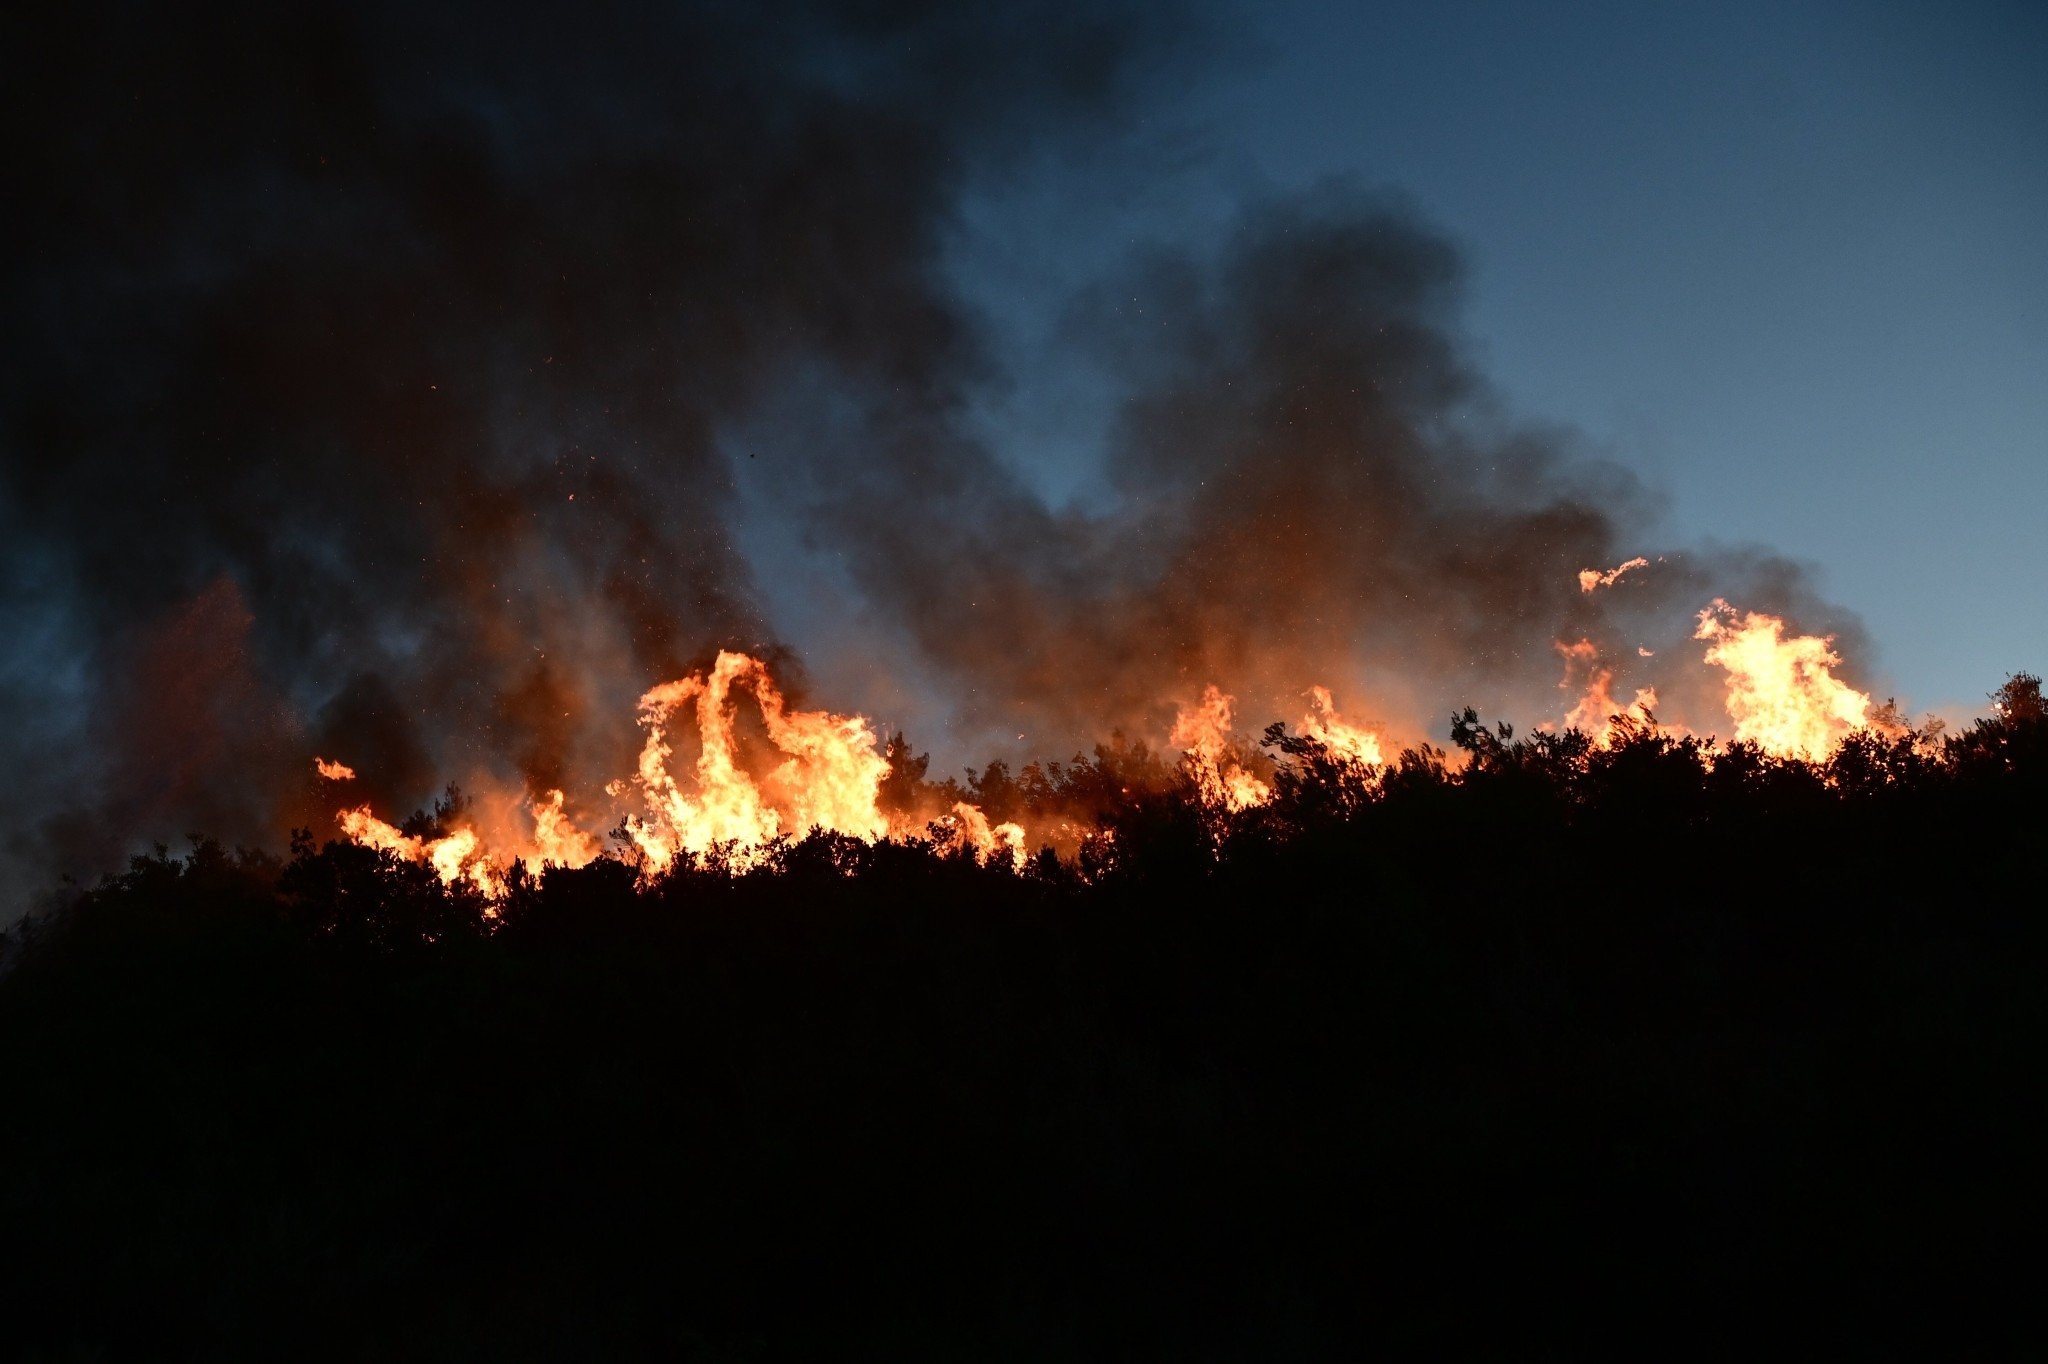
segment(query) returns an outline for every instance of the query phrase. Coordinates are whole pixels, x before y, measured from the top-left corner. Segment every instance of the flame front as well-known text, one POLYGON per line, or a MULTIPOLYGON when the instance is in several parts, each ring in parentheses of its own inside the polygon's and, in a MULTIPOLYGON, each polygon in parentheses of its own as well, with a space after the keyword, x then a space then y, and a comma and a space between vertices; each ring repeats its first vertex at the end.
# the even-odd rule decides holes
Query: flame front
MULTIPOLYGON (((607 794, 641 807, 624 813, 623 830, 648 872, 658 874, 687 856, 708 857, 737 872, 764 864, 779 842, 818 829, 870 842, 888 838, 923 839, 1022 868, 1029 852, 1026 829, 961 800, 888 816, 880 803, 891 765, 866 717, 791 709, 762 660, 725 650, 708 670, 652 687, 638 700, 639 722, 645 732, 634 775, 605 786, 607 794), (682 771, 675 767, 679 716, 694 733, 696 752, 682 771)), ((1695 637, 1707 644, 1703 662, 1727 672, 1725 701, 1736 739, 1782 757, 1821 761, 1849 734, 1868 729, 1904 732, 1890 711, 1832 675, 1841 662, 1827 638, 1788 635, 1781 618, 1737 610, 1718 598, 1699 613, 1695 637)), ((445 883, 465 883, 496 899, 509 888, 504 867, 582 866, 603 855, 604 843, 570 819, 563 791, 550 789, 523 802, 532 831, 494 858, 477 830, 463 825, 436 837, 409 835, 360 806, 338 812, 340 826, 350 839, 432 867, 445 883)), ((1168 737, 1203 806, 1219 820, 1271 803, 1275 790, 1247 765, 1248 753, 1231 738, 1235 698, 1212 682, 1194 703, 1180 706, 1168 737)), ((1574 699, 1564 719, 1602 748, 1613 747, 1629 726, 1651 725, 1657 688, 1643 685, 1625 705, 1614 697, 1615 672, 1591 638, 1555 643, 1566 669, 1561 687, 1574 699)), ((1328 687, 1314 685, 1298 733, 1339 761, 1361 767, 1367 786, 1378 784, 1392 751, 1379 729, 1341 718, 1328 687)), ((1053 820, 1043 832, 1050 842, 1081 844, 1106 832, 1053 820)), ((1607 571, 1585 570, 1579 578, 1585 591, 1608 585, 1649 560, 1638 557, 1607 571)), ((316 771, 328 781, 354 779, 352 767, 316 757, 316 771)))

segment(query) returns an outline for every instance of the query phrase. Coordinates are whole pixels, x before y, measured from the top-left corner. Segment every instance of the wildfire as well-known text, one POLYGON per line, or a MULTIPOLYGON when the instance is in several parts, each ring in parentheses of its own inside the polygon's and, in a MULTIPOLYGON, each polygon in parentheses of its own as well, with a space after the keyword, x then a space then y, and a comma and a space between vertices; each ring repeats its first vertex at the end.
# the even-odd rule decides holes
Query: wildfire
MULTIPOLYGON (((651 871, 663 871, 684 854, 716 854, 735 870, 758 865, 778 838, 820 829, 868 840, 926 834, 926 825, 894 825, 879 809, 880 786, 891 770, 865 717, 790 709, 762 662, 743 653, 721 652, 710 671, 658 685, 641 696, 638 715, 646 734, 634 778, 613 781, 606 789, 614 798, 637 794, 645 810, 625 817, 625 831, 651 871), (751 697, 772 756, 765 772, 761 761, 748 762, 741 733, 741 704, 751 697), (693 721, 698 755, 681 774, 671 768, 676 749, 670 732, 679 714, 693 721)), ((434 866, 445 882, 468 881, 492 895, 502 894, 505 882, 475 830, 464 828, 436 840, 407 835, 360 807, 339 813, 340 825, 351 840, 434 866)), ((566 815, 564 793, 553 789, 527 806, 533 820, 530 849, 518 858, 536 872, 548 863, 581 867, 601 855, 604 845, 566 815)), ((1026 855, 1026 830, 1014 822, 993 822, 976 806, 960 801, 929 826, 986 861, 1001 856, 1021 867, 1026 855)))
POLYGON ((1653 724, 1657 696, 1654 686, 1637 689, 1630 704, 1620 704, 1611 693, 1615 670, 1601 662, 1599 649, 1589 640, 1583 638, 1573 644, 1558 640, 1555 646, 1565 662, 1565 676, 1559 687, 1577 696, 1577 701, 1564 718, 1566 727, 1581 730, 1601 749, 1613 746, 1623 718, 1645 725, 1653 724))
POLYGON ((1015 868, 1021 869, 1026 859, 1025 831, 1019 824, 1008 822, 993 825, 979 808, 965 801, 954 804, 950 819, 962 845, 972 849, 977 860, 985 863, 999 855, 1007 855, 1015 868))
MULTIPOLYGON (((726 650, 707 671, 657 685, 640 696, 638 721, 645 733, 634 774, 604 787, 609 796, 640 808, 624 813, 623 832, 649 872, 660 873, 686 856, 710 857, 738 871, 761 865, 779 842, 819 829, 871 842, 889 838, 924 840, 1022 868, 1029 852, 1026 829, 938 791, 920 811, 883 812, 880 794, 892 767, 866 717, 792 709, 760 659, 726 650)), ((1823 760, 1846 735, 1862 729, 1898 729, 1897 721, 1831 672, 1842 663, 1827 638, 1787 635, 1784 621, 1715 601, 1699 613, 1696 638, 1707 643, 1704 662, 1727 671, 1726 706, 1736 737, 1784 757, 1823 760)), ((549 790, 522 802, 532 830, 495 857, 477 829, 464 826, 434 837, 407 834, 361 805, 337 813, 342 831, 354 841, 433 868, 448 884, 465 883, 496 899, 507 890, 506 867, 582 866, 604 854, 604 843, 569 817, 563 790, 549 790)), ((1222 818, 1269 803, 1274 789, 1246 765, 1245 751, 1231 739, 1235 698, 1213 682, 1177 713, 1169 735, 1204 806, 1222 818)), ((1592 639, 1555 643, 1566 669, 1560 686, 1574 699, 1564 719, 1605 749, 1615 743, 1624 722, 1652 724, 1658 691, 1645 685, 1625 704, 1614 696, 1615 672, 1592 639)), ((1392 752, 1378 729, 1341 718, 1330 689, 1316 685, 1298 732, 1376 783, 1392 752)), ((1054 818, 1040 840, 1079 846, 1105 833, 1054 818)), ((1649 562, 1639 557, 1605 572, 1586 570, 1580 581, 1590 592, 1649 562)), ((315 758, 316 771, 326 780, 351 780, 356 772, 341 762, 315 758)))
POLYGON ((410 835, 376 817, 367 805, 342 811, 337 817, 343 830, 355 843, 392 852, 402 859, 431 864, 443 882, 452 885, 465 880, 491 898, 502 896, 506 887, 502 877, 484 851, 481 838, 473 829, 462 829, 432 840, 410 835))
POLYGON ((523 859, 529 870, 539 872, 546 863, 575 867, 588 864, 603 853, 603 845, 596 837, 576 826, 564 813, 564 792, 552 789, 544 799, 533 802, 530 808, 535 824, 533 839, 536 851, 523 859))
MULTIPOLYGON (((741 865, 757 861, 763 849, 783 832, 799 834, 815 827, 872 840, 888 833, 888 822, 878 809, 879 786, 891 769, 864 717, 789 711, 763 664, 747 655, 724 650, 707 676, 694 676, 657 686, 640 699, 641 724, 649 731, 640 756, 637 780, 649 814, 627 818, 626 830, 656 871, 666 867, 682 852, 707 853, 723 845, 741 865), (735 728, 738 710, 731 697, 736 686, 753 692, 769 741, 786 759, 757 783, 740 764, 735 728), (677 782, 668 765, 673 753, 665 727, 674 711, 694 701, 700 747, 693 792, 677 782)), ((622 795, 627 784, 614 782, 611 792, 622 795)))
POLYGON ((1726 706, 1738 741, 1751 741, 1772 755, 1822 761, 1848 734, 1872 727, 1872 699, 1831 675, 1843 660, 1831 650, 1831 639, 1814 636, 1785 637, 1785 621, 1769 615, 1739 612, 1719 597, 1700 613, 1695 638, 1709 642, 1704 661, 1728 671, 1726 706))
POLYGON ((1210 683, 1197 704, 1181 707, 1169 736, 1169 743, 1185 752, 1185 762, 1204 804, 1234 813, 1269 801, 1272 789, 1238 763, 1231 753, 1230 735, 1234 698, 1210 683))
POLYGON ((1345 722, 1337 714, 1331 691, 1326 687, 1318 685, 1310 688, 1312 708, 1301 724, 1301 733, 1317 740, 1334 755, 1374 768, 1385 764, 1380 734, 1372 730, 1345 722))

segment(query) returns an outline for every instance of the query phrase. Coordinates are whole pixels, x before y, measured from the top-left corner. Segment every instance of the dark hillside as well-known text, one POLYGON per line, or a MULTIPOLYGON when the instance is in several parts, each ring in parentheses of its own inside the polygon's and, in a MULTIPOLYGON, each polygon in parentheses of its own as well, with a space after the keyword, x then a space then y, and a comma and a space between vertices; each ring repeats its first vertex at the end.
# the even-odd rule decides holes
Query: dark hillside
POLYGON ((2014 1345, 2028 1324, 2042 1128, 2033 1111, 2048 1025, 2040 883, 2048 729, 2025 677, 2003 691, 2004 711, 1931 752, 1871 740, 1816 768, 1642 735, 1604 754, 1571 735, 1522 741, 1459 724, 1473 764, 1458 776, 1424 752, 1372 788, 1275 735, 1279 798, 1222 830, 1179 792, 1131 797, 1087 873, 1044 859, 1017 873, 916 847, 812 836, 747 875, 693 867, 646 884, 618 861, 519 879, 496 918, 422 869, 350 845, 301 843, 287 863, 199 846, 146 859, 16 936, 0 994, 6 1120, 0 1131, 0 1324, 15 1358, 346 1358, 375 1359, 1354 1358, 1374 1340, 1441 1355, 1477 1340, 1512 1355, 1713 1353, 1788 1340, 1766 1310, 1794 1307, 1802 1340, 1867 1352, 2014 1345))

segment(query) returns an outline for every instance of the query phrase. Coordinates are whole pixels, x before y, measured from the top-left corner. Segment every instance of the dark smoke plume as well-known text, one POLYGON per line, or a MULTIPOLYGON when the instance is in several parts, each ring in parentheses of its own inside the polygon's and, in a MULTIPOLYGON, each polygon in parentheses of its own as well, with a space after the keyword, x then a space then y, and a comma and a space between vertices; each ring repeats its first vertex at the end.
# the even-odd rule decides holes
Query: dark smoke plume
POLYGON ((1293 716, 1309 682, 1332 682, 1387 718, 1423 723, 1452 703, 1514 694, 1552 704, 1561 634, 1663 644, 1715 590, 1834 629, 1782 563, 1691 555, 1591 602, 1572 575, 1643 551, 1656 507, 1628 477, 1503 420, 1458 352, 1455 251, 1394 206, 1341 189, 1253 209, 1210 256, 1153 256, 1072 309, 1072 337, 1128 395, 1110 443, 1114 510, 1054 511, 971 434, 966 413, 997 365, 942 268, 944 238, 971 175, 1116 125, 1163 58, 1193 49, 1180 16, 1046 5, 881 4, 555 8, 329 5, 74 15, 23 55, 40 77, 10 83, 10 126, 21 154, 4 279, 10 353, 0 374, 1 700, 9 717, 0 876, 18 888, 60 870, 91 874, 143 841, 198 831, 275 846, 292 825, 329 829, 335 799, 311 778, 313 753, 349 760, 364 776, 352 797, 408 809, 450 776, 569 788, 571 811, 604 828, 599 783, 630 768, 632 698, 727 646, 779 652, 732 529, 736 479, 722 437, 810 390, 830 392, 764 475, 810 543, 833 551, 891 642, 904 696, 942 696, 953 735, 1074 746, 1121 724, 1153 733, 1208 680, 1239 691, 1246 725, 1293 716))
POLYGON ((1454 247, 1395 202, 1340 184, 1253 208, 1208 258, 1154 252, 1075 309, 1071 337, 1115 377, 1126 397, 1107 452, 1119 507, 1105 515, 1052 513, 991 452, 959 433, 966 392, 876 395, 857 424, 813 431, 795 443, 830 463, 813 478, 816 533, 842 550, 867 598, 885 605, 966 704, 964 719, 994 737, 1021 730, 1043 743, 1119 725, 1155 736, 1210 681, 1238 694, 1242 729, 1302 716, 1309 684, 1332 683, 1357 709, 1417 738, 1442 739, 1436 721, 1457 704, 1508 705, 1524 723, 1558 718, 1559 640, 1590 637, 1605 646, 1623 678, 1650 682, 1712 725, 1712 698, 1689 638, 1697 610, 1718 593, 1842 633, 1855 627, 1813 599, 1799 567, 1769 555, 1700 551, 1671 556, 1594 596, 1581 591, 1577 572, 1651 551, 1659 504, 1625 469, 1583 456, 1569 436, 1513 425, 1463 357, 1454 325, 1461 265, 1454 247), (1639 662, 1639 648, 1684 656, 1681 669, 1639 662))

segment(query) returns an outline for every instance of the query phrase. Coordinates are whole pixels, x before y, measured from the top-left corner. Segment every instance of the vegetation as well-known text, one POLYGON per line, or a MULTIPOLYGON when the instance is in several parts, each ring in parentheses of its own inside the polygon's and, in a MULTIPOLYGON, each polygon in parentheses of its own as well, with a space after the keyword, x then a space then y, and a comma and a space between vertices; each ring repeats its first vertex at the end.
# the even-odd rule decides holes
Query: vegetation
POLYGON ((1445 1354, 1480 1339, 1528 1356, 1592 1346, 1639 1355, 1721 1353, 1787 1303, 1826 1341, 1901 1350, 1934 1336, 1968 1353, 2016 1342, 2031 1296, 2044 1006, 2040 862, 2048 800, 2048 726, 2037 678, 2002 687, 1996 715, 1936 744, 1859 737, 1821 766, 1633 730, 1607 750, 1574 733, 1519 738, 1466 712, 1451 731, 1468 762, 1413 751, 1379 780, 1276 728, 1272 804, 1218 822, 1149 754, 1110 746, 1087 762, 976 779, 992 818, 1087 807, 1114 835, 1017 870, 923 847, 812 835, 744 874, 694 862, 648 880, 619 860, 525 876, 497 906, 384 853, 301 838, 286 861, 200 842, 181 857, 160 850, 8 940, 0 989, 0 1331, 15 1358, 1354 1358, 1369 1341, 1445 1354))

